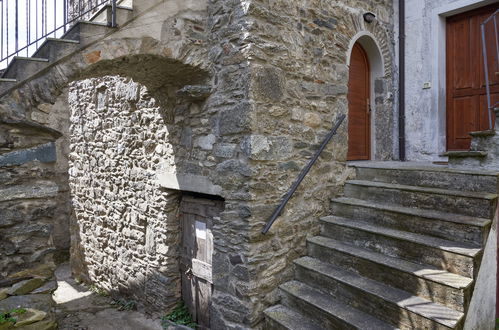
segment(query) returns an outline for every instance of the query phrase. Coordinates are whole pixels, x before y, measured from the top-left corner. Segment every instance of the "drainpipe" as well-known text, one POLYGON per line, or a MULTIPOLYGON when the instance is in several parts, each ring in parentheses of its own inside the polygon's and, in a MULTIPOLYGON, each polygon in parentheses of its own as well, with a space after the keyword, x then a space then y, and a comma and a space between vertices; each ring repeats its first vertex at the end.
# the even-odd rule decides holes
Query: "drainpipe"
POLYGON ((406 159, 405 129, 405 0, 399 0, 399 119, 399 157, 400 161, 405 161, 406 159))

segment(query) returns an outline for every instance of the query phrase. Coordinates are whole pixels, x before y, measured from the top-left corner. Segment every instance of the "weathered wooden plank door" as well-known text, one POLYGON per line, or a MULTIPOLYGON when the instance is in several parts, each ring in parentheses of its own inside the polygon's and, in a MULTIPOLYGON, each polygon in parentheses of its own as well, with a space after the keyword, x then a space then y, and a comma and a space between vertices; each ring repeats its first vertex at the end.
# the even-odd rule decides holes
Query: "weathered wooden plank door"
POLYGON ((212 269, 213 237, 212 233, 213 221, 218 219, 225 205, 222 200, 202 198, 185 195, 182 198, 180 210, 182 229, 181 265, 182 277, 182 297, 190 312, 200 329, 210 329, 210 310, 212 290, 212 269))
MULTIPOLYGON (((446 104, 447 130, 447 150, 469 150, 471 141, 470 132, 489 129, 486 96, 484 66, 481 38, 480 24, 495 11, 499 8, 499 3, 447 18, 447 100, 446 104)), ((487 40, 489 76, 491 80, 492 101, 499 101, 499 68, 495 53, 495 34, 492 23, 486 29, 487 40)))
POLYGON ((356 43, 353 48, 351 56, 349 72, 349 81, 348 102, 349 106, 348 121, 348 151, 347 160, 370 160, 370 136, 371 132, 370 123, 370 72, 367 54, 360 44, 356 43))

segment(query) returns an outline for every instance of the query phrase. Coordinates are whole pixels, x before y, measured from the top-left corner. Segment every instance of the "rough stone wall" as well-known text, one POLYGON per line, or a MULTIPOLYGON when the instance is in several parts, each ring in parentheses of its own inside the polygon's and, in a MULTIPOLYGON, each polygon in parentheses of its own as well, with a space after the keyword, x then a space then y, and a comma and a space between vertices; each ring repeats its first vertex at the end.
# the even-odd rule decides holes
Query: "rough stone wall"
POLYGON ((70 214, 69 189, 67 182, 67 159, 64 155, 67 148, 67 140, 61 135, 69 125, 64 115, 67 108, 66 96, 63 91, 63 96, 54 100, 53 104, 41 103, 32 109, 29 120, 0 118, 0 273, 0 277, 28 268, 36 267, 42 264, 51 264, 68 258, 69 238, 69 224, 68 219, 70 214))
POLYGON ((168 309, 175 305, 180 295, 180 275, 178 267, 178 255, 180 240, 180 228, 178 218, 179 193, 161 189, 156 181, 156 172, 161 163, 175 167, 172 141, 160 107, 149 94, 146 88, 125 78, 106 77, 98 79, 89 79, 73 83, 69 91, 69 102, 71 114, 70 151, 70 183, 74 212, 72 257, 73 271, 80 276, 88 276, 85 280, 112 293, 128 294, 161 310, 168 309))
MULTIPOLYGON (((91 77, 71 85, 70 96, 71 111, 78 111, 65 138, 72 138, 71 169, 74 202, 73 243, 73 271, 108 289, 134 294, 142 291, 139 299, 168 300, 178 295, 172 249, 164 250, 166 239, 177 240, 177 236, 168 237, 175 212, 176 194, 161 189, 182 189, 182 181, 195 177, 194 186, 208 185, 225 199, 225 210, 214 226, 212 329, 256 328, 261 325, 263 309, 277 300, 277 286, 291 277, 292 261, 305 252, 305 237, 318 232, 318 216, 327 213, 330 197, 341 193, 342 184, 350 173, 345 164, 347 140, 345 124, 305 181, 269 235, 263 236, 260 231, 280 199, 309 159, 339 114, 348 112, 346 99, 348 76, 347 57, 349 42, 358 31, 367 30, 378 38, 386 65, 383 83, 387 91, 391 91, 391 10, 389 1, 234 1, 224 0, 179 2, 147 0, 134 3, 134 12, 141 15, 123 28, 49 70, 2 98, 0 105, 1 118, 30 118, 41 103, 54 104, 68 81, 91 77), (210 97, 183 99, 174 92, 189 84, 207 84, 212 88, 210 97), (140 198, 145 198, 150 208, 144 212, 167 220, 169 225, 150 217, 145 219, 125 210, 125 202, 141 210, 140 198), (381 21, 369 26, 364 25, 361 14, 367 10, 375 12, 381 21), (131 178, 122 179, 131 172, 117 170, 120 166, 138 169, 131 178), (101 77, 116 74, 131 77, 143 86, 122 78, 101 77), (157 134, 168 131, 168 140, 157 134), (146 144, 147 139, 156 140, 156 145, 146 144), (136 94, 126 92, 135 89, 141 90, 136 94), (140 268, 147 261, 152 267, 140 268), (167 296, 152 296, 166 292, 167 296)), ((380 91, 380 103, 388 131, 391 121, 391 100, 380 91)), ((392 141, 386 141, 387 149, 380 158, 389 157, 392 141)))
POLYGON ((385 76, 378 87, 377 104, 379 130, 384 132, 384 149, 376 154, 382 159, 390 159, 393 155, 393 102, 391 98, 393 82, 393 29, 391 1, 262 1, 251 1, 248 12, 250 22, 248 30, 252 44, 248 51, 251 64, 252 76, 250 93, 254 109, 251 134, 246 136, 242 143, 243 149, 253 173, 250 182, 251 201, 250 238, 249 277, 251 281, 250 295, 253 306, 250 322, 256 327, 262 319, 261 311, 278 299, 277 286, 292 277, 292 261, 305 253, 306 238, 318 233, 318 217, 328 213, 330 198, 342 193, 343 182, 352 174, 346 166, 347 140, 347 122, 343 124, 338 134, 309 174, 269 233, 264 237, 260 231, 276 206, 318 147, 338 116, 347 113, 348 71, 347 60, 350 43, 356 34, 362 31, 368 31, 376 37, 385 63, 385 76), (365 24, 361 15, 367 11, 373 11, 379 20, 371 24, 365 24))

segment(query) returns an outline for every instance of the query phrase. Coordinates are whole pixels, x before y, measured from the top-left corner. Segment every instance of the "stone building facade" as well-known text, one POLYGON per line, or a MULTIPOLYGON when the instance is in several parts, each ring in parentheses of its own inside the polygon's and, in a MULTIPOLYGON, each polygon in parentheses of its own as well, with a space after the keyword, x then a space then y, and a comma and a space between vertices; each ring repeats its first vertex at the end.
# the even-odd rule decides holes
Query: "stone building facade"
POLYGON ((397 154, 395 108, 396 72, 393 7, 389 0, 285 1, 256 0, 246 1, 213 0, 173 1, 149 0, 133 2, 134 18, 110 33, 104 34, 71 57, 65 58, 21 86, 3 93, 0 102, 1 145, 0 176, 2 181, 0 235, 8 244, 2 244, 2 276, 41 262, 58 261, 57 256, 70 248, 74 276, 110 291, 130 295, 153 310, 165 311, 175 305, 180 296, 178 204, 183 191, 223 197, 226 207, 214 225, 212 329, 260 328, 263 323, 263 310, 277 301, 277 286, 292 278, 292 261, 305 253, 305 238, 318 233, 317 218, 328 211, 330 198, 341 194, 344 181, 353 174, 346 165, 347 127, 343 125, 269 234, 263 236, 260 230, 340 115, 347 113, 349 53, 357 40, 369 50, 377 73, 373 76, 373 159, 392 160, 397 154), (377 18, 372 24, 364 22, 364 13, 373 12, 377 18))

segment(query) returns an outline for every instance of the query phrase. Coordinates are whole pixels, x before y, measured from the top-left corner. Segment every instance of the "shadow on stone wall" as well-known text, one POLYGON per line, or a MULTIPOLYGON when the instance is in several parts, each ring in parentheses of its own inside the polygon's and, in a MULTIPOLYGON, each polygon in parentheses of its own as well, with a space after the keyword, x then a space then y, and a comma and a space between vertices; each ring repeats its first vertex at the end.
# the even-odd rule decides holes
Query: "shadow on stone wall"
POLYGON ((175 305, 180 295, 180 272, 178 262, 181 231, 178 216, 180 192, 163 188, 157 179, 160 171, 196 174, 189 167, 193 144, 182 142, 183 133, 188 127, 195 131, 196 125, 185 118, 192 107, 199 109, 203 100, 197 92, 188 94, 189 88, 185 85, 203 83, 206 78, 205 73, 154 57, 119 58, 116 62, 100 64, 81 76, 86 77, 104 74, 103 78, 90 78, 72 82, 69 88, 70 130, 69 178, 74 212, 71 228, 72 235, 71 262, 74 275, 108 291, 131 296, 155 309, 167 310, 175 305), (129 72, 132 79, 121 77, 129 72), (177 99, 178 90, 183 99, 177 99))

